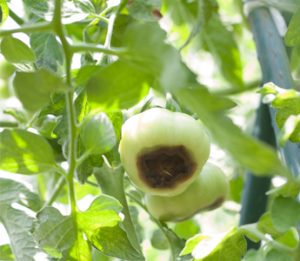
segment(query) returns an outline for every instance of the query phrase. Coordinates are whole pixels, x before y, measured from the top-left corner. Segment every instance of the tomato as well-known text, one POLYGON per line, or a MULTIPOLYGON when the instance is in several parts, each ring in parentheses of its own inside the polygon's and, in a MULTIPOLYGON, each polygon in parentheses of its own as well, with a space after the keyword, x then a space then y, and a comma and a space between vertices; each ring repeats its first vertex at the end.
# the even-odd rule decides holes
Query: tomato
POLYGON ((197 179, 181 194, 171 197, 167 197, 151 195, 146 195, 145 202, 150 213, 156 218, 163 221, 178 221, 186 219, 201 211, 210 210, 214 209, 220 206, 224 201, 228 192, 229 185, 225 175, 221 169, 215 165, 208 162, 203 168, 197 179))
POLYGON ((153 108, 129 118, 124 124, 122 128, 122 136, 119 148, 122 163, 131 181, 141 190, 149 194, 165 196, 173 196, 183 192, 196 178, 208 158, 210 150, 210 144, 208 135, 203 125, 192 117, 186 114, 178 112, 173 112, 160 108, 153 108))

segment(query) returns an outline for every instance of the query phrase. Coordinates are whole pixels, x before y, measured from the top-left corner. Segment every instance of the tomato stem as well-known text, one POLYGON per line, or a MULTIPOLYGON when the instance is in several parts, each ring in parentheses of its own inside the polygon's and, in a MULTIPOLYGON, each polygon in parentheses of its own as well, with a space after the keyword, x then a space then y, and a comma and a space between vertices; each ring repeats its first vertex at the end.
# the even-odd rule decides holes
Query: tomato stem
POLYGON ((68 186, 69 198, 71 208, 71 212, 75 234, 77 235, 78 226, 77 223, 77 213, 75 192, 74 185, 74 180, 73 180, 76 168, 77 150, 77 124, 75 107, 73 102, 74 92, 74 88, 72 87, 71 72, 71 66, 73 54, 71 50, 70 45, 67 40, 62 22, 62 17, 61 10, 62 0, 56 0, 55 5, 54 14, 52 22, 53 28, 55 32, 59 38, 61 42, 65 57, 65 63, 66 83, 69 88, 65 95, 67 110, 68 128, 69 132, 68 143, 68 161, 67 182, 68 186))

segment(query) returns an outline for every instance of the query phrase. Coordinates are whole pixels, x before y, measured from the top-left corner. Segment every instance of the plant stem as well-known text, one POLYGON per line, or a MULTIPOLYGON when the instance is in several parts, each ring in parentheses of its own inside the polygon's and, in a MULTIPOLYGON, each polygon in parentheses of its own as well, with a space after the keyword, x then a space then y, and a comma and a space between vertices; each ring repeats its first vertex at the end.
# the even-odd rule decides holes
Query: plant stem
POLYGON ((71 46, 71 49, 72 53, 85 52, 93 52, 97 53, 97 52, 106 54, 111 55, 121 56, 126 53, 126 50, 124 49, 110 48, 106 48, 106 47, 102 45, 84 44, 75 44, 71 46))
POLYGON ((13 10, 9 9, 9 15, 17 24, 21 25, 25 24, 24 23, 23 19, 18 16, 13 10))
POLYGON ((20 125, 16 122, 8 121, 0 121, 0 128, 5 128, 10 127, 15 128, 13 127, 17 127, 20 125))
MULTIPOLYGON (((110 48, 112 36, 115 20, 116 19, 116 15, 114 12, 110 17, 109 19, 108 28, 105 41, 104 46, 106 48, 110 48)), ((102 64, 101 63, 103 60, 105 56, 103 52, 102 53, 99 59, 98 64, 102 64)))
POLYGON ((285 251, 290 253, 294 253, 295 249, 288 247, 276 241, 271 238, 266 237, 265 234, 256 229, 253 229, 253 227, 256 227, 256 224, 248 224, 240 227, 240 229, 241 231, 246 230, 244 231, 249 231, 262 241, 265 241, 272 245, 275 248, 281 251, 285 251))
POLYGON ((69 132, 68 141, 69 148, 68 153, 68 163, 69 165, 67 173, 67 182, 68 186, 69 198, 71 208, 71 212, 75 233, 77 236, 77 213, 75 192, 73 180, 76 168, 77 148, 77 128, 76 113, 75 108, 73 102, 74 91, 72 87, 71 74, 71 64, 73 55, 69 44, 66 38, 63 26, 61 20, 61 0, 55 0, 55 6, 53 20, 52 22, 54 30, 61 42, 65 57, 65 61, 66 83, 69 87, 69 89, 66 93, 66 102, 68 118, 68 128, 69 132))
POLYGON ((59 180, 55 187, 53 192, 50 197, 44 205, 43 208, 47 206, 51 206, 52 204, 55 200, 59 194, 62 188, 64 187, 66 180, 64 176, 61 176, 59 180))
MULTIPOLYGON (((173 239, 168 232, 169 228, 158 220, 152 216, 152 215, 145 206, 142 202, 134 197, 128 193, 127 195, 130 199, 136 203, 147 212, 150 218, 157 226, 162 232, 165 236, 169 244, 171 253, 171 258, 172 260, 176 260, 176 252, 177 252, 173 244, 173 239)), ((173 232, 172 230, 171 232, 173 232)))
POLYGON ((3 30, 0 30, 0 36, 4 36, 11 35, 15 33, 26 33, 43 32, 47 32, 52 30, 52 24, 48 22, 42 22, 40 23, 28 25, 25 25, 19 28, 3 30))

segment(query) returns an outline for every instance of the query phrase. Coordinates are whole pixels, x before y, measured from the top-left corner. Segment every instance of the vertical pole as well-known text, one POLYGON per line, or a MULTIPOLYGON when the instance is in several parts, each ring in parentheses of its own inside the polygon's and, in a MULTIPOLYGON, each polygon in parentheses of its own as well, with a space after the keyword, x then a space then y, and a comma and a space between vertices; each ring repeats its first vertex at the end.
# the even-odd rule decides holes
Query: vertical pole
MULTIPOLYGON (((257 7, 250 12, 248 17, 252 30, 257 49, 257 53, 261 68, 263 77, 263 83, 269 82, 273 82, 281 87, 288 88, 292 88, 293 82, 289 68, 289 62, 284 44, 271 15, 267 7, 257 7)), ((270 185, 270 179, 258 177, 251 173, 247 173, 246 178, 242 202, 242 206, 240 222, 241 225, 250 223, 257 222, 260 217, 266 210, 267 200, 266 194, 270 185)), ((276 145, 276 134, 278 130, 275 119, 275 114, 274 110, 266 105, 261 104, 257 114, 256 127, 254 135, 259 139, 275 147, 276 145)), ((288 142, 285 147, 279 149, 282 159, 294 175, 300 170, 300 148, 295 144, 288 142)), ((248 249, 253 248, 259 248, 258 244, 248 241, 248 249)), ((246 4, 251 1, 249 0, 244 3, 246 4)))

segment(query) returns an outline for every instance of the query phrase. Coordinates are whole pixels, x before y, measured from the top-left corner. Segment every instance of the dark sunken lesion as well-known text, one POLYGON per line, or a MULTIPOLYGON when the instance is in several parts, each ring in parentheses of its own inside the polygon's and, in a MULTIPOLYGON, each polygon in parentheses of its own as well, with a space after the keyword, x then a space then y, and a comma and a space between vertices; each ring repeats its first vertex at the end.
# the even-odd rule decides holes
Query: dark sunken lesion
POLYGON ((179 183, 189 178, 194 172, 197 166, 189 152, 185 148, 184 146, 181 145, 177 146, 169 146, 157 147, 153 149, 145 151, 140 154, 137 159, 137 165, 140 177, 151 187, 156 188, 168 188, 175 187, 179 183))

